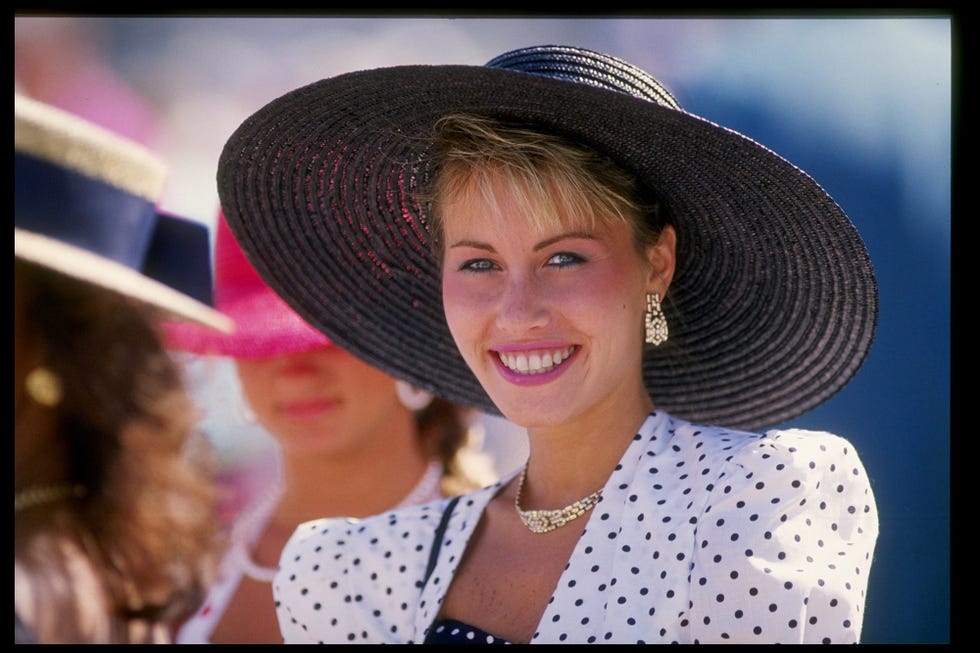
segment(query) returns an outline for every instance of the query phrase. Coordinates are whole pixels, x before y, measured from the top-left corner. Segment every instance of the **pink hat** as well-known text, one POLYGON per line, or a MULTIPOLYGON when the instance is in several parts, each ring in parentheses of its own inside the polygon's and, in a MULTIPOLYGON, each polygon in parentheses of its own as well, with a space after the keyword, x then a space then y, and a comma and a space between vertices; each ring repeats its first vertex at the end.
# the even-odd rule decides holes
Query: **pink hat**
POLYGON ((164 324, 165 341, 169 349, 207 355, 219 355, 245 359, 260 358, 294 353, 331 344, 327 337, 309 325, 265 283, 245 256, 228 226, 223 214, 219 211, 215 250, 215 283, 214 296, 215 308, 235 322, 235 331, 228 335, 188 323, 168 322, 164 324))

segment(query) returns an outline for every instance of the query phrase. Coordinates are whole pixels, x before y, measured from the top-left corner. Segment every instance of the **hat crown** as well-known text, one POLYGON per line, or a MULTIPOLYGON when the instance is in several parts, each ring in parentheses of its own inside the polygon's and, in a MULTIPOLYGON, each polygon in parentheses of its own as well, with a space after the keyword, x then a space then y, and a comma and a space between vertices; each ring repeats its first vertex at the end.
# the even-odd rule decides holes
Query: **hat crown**
POLYGON ((248 258, 229 226, 223 211, 219 210, 215 230, 215 279, 214 294, 215 308, 229 318, 236 326, 233 334, 221 334, 189 324, 169 322, 164 325, 166 345, 173 350, 198 354, 226 356, 238 359, 252 359, 293 354, 316 348, 330 346, 330 340, 306 322, 265 282, 256 268, 248 258))
POLYGON ((67 111, 15 92, 15 151, 45 161, 49 164, 110 185, 149 202, 156 202, 162 197, 167 169, 163 161, 142 145, 67 111))
POLYGON ((216 228, 215 257, 215 305, 218 310, 224 310, 234 301, 256 294, 274 294, 273 290, 266 285, 241 248, 230 229, 223 215, 219 215, 216 228))
POLYGON ((617 57, 581 48, 566 46, 546 45, 517 49, 500 55, 487 62, 487 67, 518 71, 558 79, 563 79, 626 94, 670 108, 680 110, 680 105, 667 89, 654 78, 643 70, 617 57))

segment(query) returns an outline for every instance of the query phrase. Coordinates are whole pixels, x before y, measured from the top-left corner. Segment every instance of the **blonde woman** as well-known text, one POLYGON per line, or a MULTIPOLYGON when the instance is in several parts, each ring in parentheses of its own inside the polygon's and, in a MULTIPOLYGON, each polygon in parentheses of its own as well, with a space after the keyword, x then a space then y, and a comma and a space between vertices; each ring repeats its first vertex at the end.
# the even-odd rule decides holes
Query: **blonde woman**
POLYGON ((848 382, 863 362, 875 333, 878 286, 865 247, 846 215, 809 176, 756 142, 684 111, 655 78, 619 58, 568 46, 539 46, 505 53, 483 66, 394 66, 326 78, 274 100, 245 121, 227 142, 218 167, 219 192, 232 229, 269 283, 319 329, 353 352, 444 397, 501 413, 528 431, 529 455, 522 469, 464 497, 360 520, 322 519, 299 526, 284 550, 273 588, 286 642, 543 643, 839 643, 859 641, 878 523, 871 483, 852 444, 836 434, 770 426, 790 420, 824 401, 848 382))

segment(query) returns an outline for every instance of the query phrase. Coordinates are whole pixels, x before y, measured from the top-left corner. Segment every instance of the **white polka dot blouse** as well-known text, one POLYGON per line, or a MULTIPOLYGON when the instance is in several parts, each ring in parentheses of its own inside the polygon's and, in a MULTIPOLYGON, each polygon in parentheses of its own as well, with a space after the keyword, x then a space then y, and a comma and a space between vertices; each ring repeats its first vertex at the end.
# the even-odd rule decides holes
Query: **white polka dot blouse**
MULTIPOLYGON (((826 432, 781 429, 757 434, 689 423, 657 410, 647 418, 610 477, 530 642, 536 643, 856 643, 860 638, 869 572, 878 531, 878 517, 870 482, 854 448, 847 440, 826 432)), ((496 484, 463 496, 452 512, 432 575, 423 583, 435 531, 448 499, 361 519, 327 518, 300 525, 283 551, 272 590, 285 643, 424 643, 467 543, 487 503, 513 474, 496 484)))

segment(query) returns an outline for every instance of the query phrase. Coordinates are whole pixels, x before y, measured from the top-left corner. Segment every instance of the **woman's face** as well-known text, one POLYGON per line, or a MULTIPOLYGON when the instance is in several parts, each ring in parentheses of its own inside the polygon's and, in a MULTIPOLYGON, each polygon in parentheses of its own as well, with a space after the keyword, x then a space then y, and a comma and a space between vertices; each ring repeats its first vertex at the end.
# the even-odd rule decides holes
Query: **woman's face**
POLYGON ((448 324, 461 354, 498 408, 511 420, 525 427, 553 426, 603 406, 614 408, 620 398, 645 396, 642 386, 643 321, 646 292, 665 292, 673 267, 673 230, 660 242, 669 244, 650 248, 644 257, 633 244, 630 226, 617 220, 587 231, 563 221, 542 231, 532 228, 498 179, 493 188, 501 210, 491 213, 472 188, 441 206, 444 223, 443 298, 448 324))
POLYGON ((385 434, 390 432, 394 419, 415 418, 399 403, 395 390, 395 380, 383 372, 363 362, 339 347, 327 346, 299 353, 253 360, 236 360, 236 366, 245 399, 260 422, 284 449, 337 455, 367 447, 383 447, 385 434))

